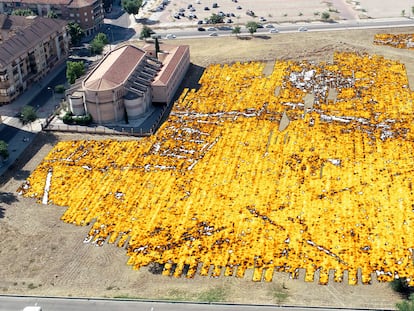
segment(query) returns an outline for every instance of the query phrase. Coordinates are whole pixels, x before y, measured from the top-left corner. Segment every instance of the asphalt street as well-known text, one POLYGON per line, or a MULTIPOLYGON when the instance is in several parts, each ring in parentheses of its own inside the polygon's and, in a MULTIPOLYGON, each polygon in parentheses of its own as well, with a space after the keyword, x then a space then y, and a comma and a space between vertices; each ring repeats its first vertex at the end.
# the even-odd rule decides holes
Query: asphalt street
MULTIPOLYGON (((305 307, 284 306, 270 305, 252 305, 230 304, 208 303, 172 302, 144 301, 130 300, 88 299, 60 298, 23 297, 0 296, 0 311, 22 310, 26 306, 32 306, 37 305, 42 307, 42 311, 101 311, 103 310, 114 311, 198 311, 265 311, 269 310, 300 311, 308 311, 313 310, 324 311, 347 310, 345 311, 370 310, 368 309, 356 309, 316 307, 309 308, 305 307)), ((378 310, 386 310, 384 309, 375 309, 378 310)))

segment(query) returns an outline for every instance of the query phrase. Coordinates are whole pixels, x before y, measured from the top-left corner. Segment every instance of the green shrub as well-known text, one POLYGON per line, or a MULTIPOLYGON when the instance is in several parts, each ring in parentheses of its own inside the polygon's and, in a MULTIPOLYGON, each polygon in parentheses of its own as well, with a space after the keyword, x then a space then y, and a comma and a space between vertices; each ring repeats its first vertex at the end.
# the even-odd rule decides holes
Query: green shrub
POLYGON ((64 85, 60 84, 61 85, 56 85, 54 89, 55 93, 63 94, 65 92, 65 88, 64 85))
POLYGON ((63 117, 62 120, 65 124, 70 124, 68 125, 74 124, 71 122, 73 122, 72 118, 73 114, 71 112, 67 112, 63 117))
POLYGON ((63 116, 62 120, 65 124, 72 125, 77 125, 86 126, 91 124, 92 120, 92 118, 90 114, 89 114, 82 116, 74 116, 71 112, 68 112, 63 116))
POLYGON ((414 287, 410 287, 407 282, 406 278, 398 278, 400 279, 395 279, 391 282, 390 283, 391 288, 402 296, 408 298, 414 291, 414 287))
POLYGON ((0 141, 0 157, 4 158, 2 159, 7 159, 9 156, 8 145, 5 141, 1 140, 0 141))

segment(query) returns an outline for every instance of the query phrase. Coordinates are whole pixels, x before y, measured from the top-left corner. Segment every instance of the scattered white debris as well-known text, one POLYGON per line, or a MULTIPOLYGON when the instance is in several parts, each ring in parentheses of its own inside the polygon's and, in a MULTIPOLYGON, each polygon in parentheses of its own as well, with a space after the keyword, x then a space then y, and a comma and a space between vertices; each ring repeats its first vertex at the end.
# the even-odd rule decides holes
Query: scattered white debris
POLYGON ((328 161, 334 165, 336 166, 340 166, 341 164, 341 160, 339 159, 327 159, 327 161, 328 161))
POLYGON ((48 202, 48 194, 50 190, 52 176, 53 174, 53 170, 50 168, 48 171, 46 178, 46 180, 43 197, 42 200, 42 204, 47 204, 48 202))
POLYGON ((93 169, 91 167, 87 165, 83 165, 82 168, 86 169, 86 170, 90 171, 93 169))

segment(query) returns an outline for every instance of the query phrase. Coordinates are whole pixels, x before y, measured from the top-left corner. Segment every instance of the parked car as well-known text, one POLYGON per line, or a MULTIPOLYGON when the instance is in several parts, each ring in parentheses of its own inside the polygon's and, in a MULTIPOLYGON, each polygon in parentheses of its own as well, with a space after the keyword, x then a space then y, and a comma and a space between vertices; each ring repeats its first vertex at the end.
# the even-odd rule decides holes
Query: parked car
POLYGON ((213 3, 212 6, 212 8, 218 8, 218 4, 217 3, 213 3))
POLYGON ((266 28, 274 28, 274 25, 270 24, 266 24, 265 27, 266 28))
POLYGON ((209 7, 206 6, 205 8, 204 6, 204 10, 206 10, 206 11, 210 10, 209 7))
POLYGON ((203 24, 203 21, 201 20, 200 19, 197 23, 198 25, 203 24))
POLYGON ((206 30, 211 31, 217 31, 218 29, 214 27, 210 27, 206 30))

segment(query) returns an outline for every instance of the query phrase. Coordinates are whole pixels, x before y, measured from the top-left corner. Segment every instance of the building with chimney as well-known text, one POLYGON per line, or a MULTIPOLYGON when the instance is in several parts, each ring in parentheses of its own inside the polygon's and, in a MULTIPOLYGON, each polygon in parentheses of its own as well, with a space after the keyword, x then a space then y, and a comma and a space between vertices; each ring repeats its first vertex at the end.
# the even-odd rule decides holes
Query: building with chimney
POLYGON ((132 120, 139 118, 147 112, 152 104, 167 104, 171 102, 190 65, 190 55, 189 46, 185 45, 180 46, 161 44, 160 50, 157 54, 153 45, 147 45, 141 48, 131 44, 119 46, 106 54, 102 60, 84 77, 80 78, 71 89, 66 92, 71 112, 75 115, 82 115, 86 112, 90 113, 94 122, 100 124, 120 122, 125 119, 132 120))

